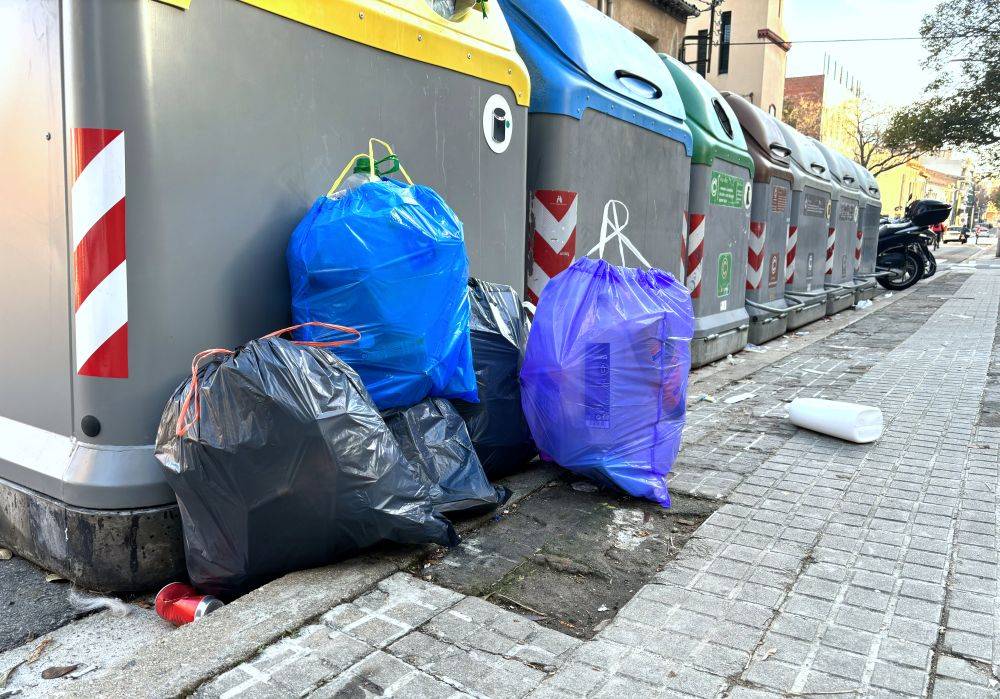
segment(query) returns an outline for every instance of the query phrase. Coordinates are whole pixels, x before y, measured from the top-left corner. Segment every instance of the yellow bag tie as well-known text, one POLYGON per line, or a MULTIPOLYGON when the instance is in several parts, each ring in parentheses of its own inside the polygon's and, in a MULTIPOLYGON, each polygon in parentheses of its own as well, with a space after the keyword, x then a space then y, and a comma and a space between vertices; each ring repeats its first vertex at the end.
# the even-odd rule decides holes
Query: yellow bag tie
POLYGON ((328 198, 336 191, 350 171, 353 169, 359 158, 368 157, 369 161, 369 170, 373 178, 379 176, 376 170, 376 161, 374 155, 374 144, 378 143, 383 146, 387 153, 387 157, 394 158, 399 170, 409 185, 413 185, 414 183, 403 166, 398 159, 390 144, 380 139, 370 137, 368 145, 368 154, 362 153, 357 154, 351 158, 340 173, 327 193, 328 198))

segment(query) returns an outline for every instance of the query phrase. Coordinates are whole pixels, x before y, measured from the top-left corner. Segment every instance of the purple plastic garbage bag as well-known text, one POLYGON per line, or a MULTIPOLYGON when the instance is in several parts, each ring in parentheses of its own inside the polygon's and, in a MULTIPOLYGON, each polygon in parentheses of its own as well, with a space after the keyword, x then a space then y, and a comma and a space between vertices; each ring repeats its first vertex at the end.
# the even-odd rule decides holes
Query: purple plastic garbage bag
POLYGON ((604 261, 583 257, 547 283, 541 295, 528 340, 521 376, 523 411, 538 447, 558 464, 574 472, 619 487, 629 493, 670 506, 666 477, 679 449, 685 417, 685 405, 694 319, 689 292, 669 274, 656 268, 647 270, 616 266, 604 261))

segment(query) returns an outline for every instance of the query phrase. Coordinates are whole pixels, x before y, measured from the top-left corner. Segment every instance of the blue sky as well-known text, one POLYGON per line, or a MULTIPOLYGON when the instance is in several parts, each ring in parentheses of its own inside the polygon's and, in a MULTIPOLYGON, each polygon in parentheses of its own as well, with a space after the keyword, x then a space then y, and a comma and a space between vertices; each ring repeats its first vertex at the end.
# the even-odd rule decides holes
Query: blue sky
POLYGON ((822 73, 824 52, 829 53, 861 82, 866 94, 878 103, 897 105, 906 104, 921 94, 923 88, 934 76, 919 65, 926 55, 918 41, 795 44, 796 40, 904 36, 917 36, 922 16, 935 7, 939 0, 785 0, 785 28, 794 46, 788 54, 787 75, 792 76, 822 73))

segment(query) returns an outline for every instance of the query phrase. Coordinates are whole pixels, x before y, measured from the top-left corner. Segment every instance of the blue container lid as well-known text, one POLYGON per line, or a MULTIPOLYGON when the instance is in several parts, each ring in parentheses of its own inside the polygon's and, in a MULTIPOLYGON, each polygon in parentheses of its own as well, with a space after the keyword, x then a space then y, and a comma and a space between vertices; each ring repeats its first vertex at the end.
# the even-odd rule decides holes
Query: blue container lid
POLYGON ((585 109, 592 109, 660 134, 683 143, 689 156, 693 151, 692 135, 685 123, 686 116, 684 106, 670 73, 657 55, 644 41, 621 25, 581 0, 500 0, 519 54, 526 64, 531 78, 531 95, 530 112, 560 114, 580 119, 585 109))

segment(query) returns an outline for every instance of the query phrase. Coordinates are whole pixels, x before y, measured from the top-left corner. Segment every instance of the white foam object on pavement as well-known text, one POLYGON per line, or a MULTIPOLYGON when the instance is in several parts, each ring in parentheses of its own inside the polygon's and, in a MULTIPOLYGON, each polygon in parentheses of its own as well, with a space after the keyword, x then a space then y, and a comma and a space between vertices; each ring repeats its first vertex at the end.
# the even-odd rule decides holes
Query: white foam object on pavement
POLYGON ((875 407, 839 401, 813 398, 796 398, 788 406, 789 419, 795 425, 857 443, 865 443, 875 441, 881 436, 883 428, 883 416, 881 410, 875 407))

